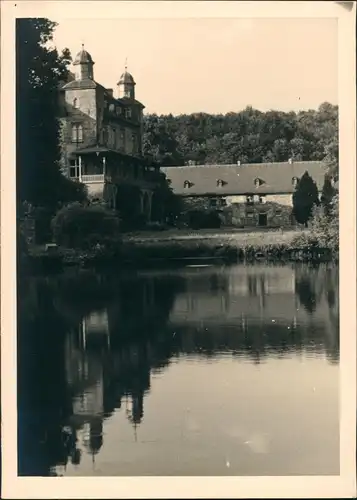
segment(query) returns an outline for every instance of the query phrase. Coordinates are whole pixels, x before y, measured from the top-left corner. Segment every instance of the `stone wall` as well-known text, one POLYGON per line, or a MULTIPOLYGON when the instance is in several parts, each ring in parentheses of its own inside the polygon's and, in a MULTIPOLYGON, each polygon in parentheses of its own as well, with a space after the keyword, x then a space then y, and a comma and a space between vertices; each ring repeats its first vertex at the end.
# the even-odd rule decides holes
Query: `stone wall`
MULTIPOLYGON (((287 204, 269 201, 263 203, 245 204, 246 196, 224 197, 203 197, 185 197, 183 201, 184 213, 193 210, 217 210, 220 215, 223 225, 237 227, 286 227, 295 225, 292 215, 292 206, 287 203, 287 198, 277 198, 284 201, 287 204), (233 200, 243 200, 243 202, 233 202, 233 200), (266 214, 266 223, 264 221, 266 214)), ((280 195, 288 197, 289 195, 280 195)))
POLYGON ((288 206, 292 208, 293 204, 292 199, 292 194, 268 194, 270 195, 266 195, 266 203, 270 202, 275 203, 281 205, 288 206))
POLYGON ((61 166, 64 171, 69 164, 69 157, 78 147, 83 148, 96 142, 97 140, 97 118, 95 89, 88 89, 78 90, 73 89, 65 91, 66 116, 61 118, 61 135, 62 151, 61 166), (72 124, 82 124, 83 130, 83 142, 77 143, 72 142, 72 124), (76 97, 78 108, 73 108, 73 102, 76 97))
POLYGON ((265 203, 256 203, 253 205, 249 205, 240 203, 230 205, 222 210, 222 216, 225 224, 230 226, 241 227, 255 227, 259 226, 264 227, 286 227, 294 224, 291 214, 293 208, 271 202, 265 203), (264 220, 266 215, 266 224, 264 220))

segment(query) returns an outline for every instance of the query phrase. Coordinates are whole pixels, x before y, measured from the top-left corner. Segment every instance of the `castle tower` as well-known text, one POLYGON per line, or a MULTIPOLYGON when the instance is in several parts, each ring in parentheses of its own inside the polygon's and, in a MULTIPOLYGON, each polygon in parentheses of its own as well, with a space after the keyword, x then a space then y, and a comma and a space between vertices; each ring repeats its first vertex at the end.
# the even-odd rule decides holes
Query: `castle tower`
POLYGON ((90 54, 84 49, 84 45, 82 43, 82 49, 76 56, 73 65, 75 68, 75 77, 76 81, 89 79, 92 80, 94 79, 93 74, 93 69, 94 63, 92 58, 90 54))
POLYGON ((118 90, 118 97, 121 98, 135 99, 135 86, 136 84, 133 77, 127 70, 127 65, 126 63, 124 73, 122 74, 118 83, 117 82, 118 90))

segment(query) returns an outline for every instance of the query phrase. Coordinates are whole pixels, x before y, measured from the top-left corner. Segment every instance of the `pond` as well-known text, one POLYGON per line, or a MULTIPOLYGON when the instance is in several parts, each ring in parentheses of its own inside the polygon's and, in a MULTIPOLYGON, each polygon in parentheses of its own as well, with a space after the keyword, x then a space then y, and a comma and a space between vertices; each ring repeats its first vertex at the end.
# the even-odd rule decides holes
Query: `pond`
POLYGON ((115 272, 109 275, 98 275, 89 271, 39 277, 18 284, 18 459, 19 475, 42 476, 120 476, 339 475, 339 314, 338 267, 332 264, 315 265, 307 264, 270 265, 262 263, 227 267, 191 266, 180 269, 115 272))

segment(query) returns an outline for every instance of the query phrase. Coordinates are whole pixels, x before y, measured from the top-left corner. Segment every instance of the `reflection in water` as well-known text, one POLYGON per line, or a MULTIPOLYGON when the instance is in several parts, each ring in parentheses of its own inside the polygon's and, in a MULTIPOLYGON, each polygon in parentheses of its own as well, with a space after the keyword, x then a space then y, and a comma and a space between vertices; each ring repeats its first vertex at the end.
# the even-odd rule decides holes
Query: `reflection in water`
POLYGON ((338 269, 331 265, 313 267, 309 265, 286 266, 241 265, 227 268, 187 268, 175 271, 150 271, 114 276, 98 276, 88 272, 53 278, 37 278, 19 285, 18 376, 19 442, 19 475, 162 475, 281 474, 338 473, 338 414, 337 373, 339 354, 339 320, 338 269), (322 417, 327 425, 324 440, 314 426, 322 417), (331 456, 328 462, 316 463, 316 454, 331 456), (285 424, 290 437, 279 441, 285 424), (316 413, 308 423, 307 407, 316 413), (314 439, 325 447, 316 453, 314 439), (307 458, 301 450, 301 439, 305 441, 307 458), (327 408, 330 416, 322 415, 327 408))

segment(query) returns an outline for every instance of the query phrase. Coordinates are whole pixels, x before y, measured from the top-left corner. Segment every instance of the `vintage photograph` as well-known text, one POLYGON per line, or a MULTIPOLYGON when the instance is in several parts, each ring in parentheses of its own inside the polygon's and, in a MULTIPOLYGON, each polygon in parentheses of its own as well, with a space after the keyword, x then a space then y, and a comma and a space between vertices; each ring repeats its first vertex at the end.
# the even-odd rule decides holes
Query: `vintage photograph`
POLYGON ((17 462, 19 477, 179 476, 340 476, 339 134, 338 21, 331 17, 253 17, 119 18, 108 18, 24 17, 16 19, 16 210, 17 256, 17 462))

